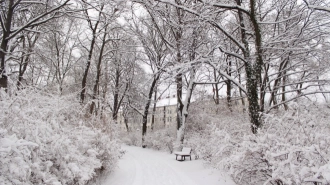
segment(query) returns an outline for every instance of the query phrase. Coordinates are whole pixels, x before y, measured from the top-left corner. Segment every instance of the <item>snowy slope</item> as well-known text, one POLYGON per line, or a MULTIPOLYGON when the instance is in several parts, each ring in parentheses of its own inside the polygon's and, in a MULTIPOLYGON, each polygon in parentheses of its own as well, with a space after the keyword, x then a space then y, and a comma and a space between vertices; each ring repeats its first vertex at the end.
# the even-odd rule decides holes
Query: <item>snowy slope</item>
POLYGON ((202 160, 196 160, 192 159, 192 161, 188 160, 181 162, 175 160, 175 155, 148 149, 143 149, 139 147, 123 146, 123 148, 127 152, 120 161, 117 169, 104 181, 102 185, 235 185, 235 183, 227 176, 223 172, 213 169, 207 169, 203 164, 202 160))

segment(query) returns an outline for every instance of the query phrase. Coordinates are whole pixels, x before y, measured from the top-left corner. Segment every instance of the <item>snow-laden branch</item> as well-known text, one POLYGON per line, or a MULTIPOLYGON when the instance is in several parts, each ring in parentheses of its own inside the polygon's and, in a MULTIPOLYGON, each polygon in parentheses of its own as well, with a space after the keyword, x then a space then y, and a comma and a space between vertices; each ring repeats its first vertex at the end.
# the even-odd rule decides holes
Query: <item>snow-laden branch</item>
MULTIPOLYGON (((325 85, 329 83, 329 81, 325 80, 304 80, 306 81, 301 81, 293 82, 288 84, 278 85, 273 88, 278 88, 292 86, 299 84, 306 83, 314 83, 312 82, 317 83, 315 82, 319 83, 314 85, 311 84, 305 87, 306 88, 292 90, 292 91, 303 90, 309 88, 307 87, 316 86, 325 85), (322 81, 322 85, 321 83, 322 81)), ((284 94, 288 92, 289 92, 291 91, 286 91, 282 93, 279 94, 284 94)), ((271 93, 275 91, 266 91, 267 93, 271 93)), ((267 87, 269 86, 268 84, 267 87)))
MULTIPOLYGON (((220 25, 214 21, 209 19, 210 18, 206 17, 203 16, 199 13, 187 7, 171 2, 167 0, 155 0, 158 2, 168 4, 175 7, 183 10, 187 12, 197 16, 203 19, 209 23, 213 26, 218 29, 223 33, 232 41, 243 51, 245 51, 244 46, 228 32, 220 25)), ((137 0, 134 2, 144 2, 142 1, 137 1, 137 0)))
POLYGON ((329 94, 330 92, 330 91, 312 91, 314 92, 305 93, 301 93, 301 94, 297 96, 292 98, 285 101, 283 101, 279 103, 268 108, 265 112, 266 114, 270 112, 273 109, 279 106, 287 103, 297 99, 301 97, 315 94, 325 93, 329 94))
POLYGON ((317 10, 329 12, 330 14, 330 8, 329 7, 325 7, 310 5, 308 5, 309 8, 317 10))
POLYGON ((45 2, 39 1, 34 1, 24 0, 26 1, 23 0, 19 3, 22 4, 45 4, 45 2))
POLYGON ((297 17, 302 15, 304 13, 300 13, 298 14, 297 14, 286 19, 280 20, 281 21, 269 22, 257 22, 260 24, 277 24, 285 22, 297 17))
POLYGON ((236 85, 246 94, 247 94, 247 93, 246 89, 241 85, 243 84, 241 84, 234 79, 234 78, 230 76, 225 72, 219 69, 217 69, 217 68, 213 63, 209 62, 206 63, 208 64, 218 71, 220 75, 224 76, 226 78, 232 82, 236 85))
POLYGON ((194 85, 211 85, 223 83, 227 81, 228 80, 221 80, 223 81, 211 82, 194 82, 194 85))
POLYGON ((38 16, 34 18, 27 23, 23 26, 13 32, 10 36, 5 39, 8 40, 9 40, 13 38, 18 34, 25 29, 34 25, 36 25, 36 23, 40 24, 48 21, 54 17, 52 15, 52 17, 42 21, 39 21, 39 20, 48 15, 60 9, 68 4, 70 0, 66 0, 65 2, 58 6, 38 16))
POLYGON ((241 6, 233 4, 227 4, 213 3, 214 4, 210 4, 213 6, 219 8, 234 10, 239 10, 248 15, 250 15, 250 11, 241 6))
POLYGON ((218 47, 220 51, 230 56, 232 56, 239 59, 245 63, 247 63, 247 61, 242 57, 236 53, 230 52, 224 49, 220 46, 218 47))

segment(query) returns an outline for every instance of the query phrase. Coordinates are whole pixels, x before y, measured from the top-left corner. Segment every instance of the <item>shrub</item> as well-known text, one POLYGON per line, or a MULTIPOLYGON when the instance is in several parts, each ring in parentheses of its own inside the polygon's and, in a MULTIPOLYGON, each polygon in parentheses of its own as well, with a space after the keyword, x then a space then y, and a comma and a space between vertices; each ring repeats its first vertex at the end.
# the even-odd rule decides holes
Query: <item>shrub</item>
MULTIPOLYGON (((151 148, 156 150, 160 150, 169 151, 167 152, 173 153, 173 144, 175 140, 176 133, 173 129, 169 129, 163 128, 165 129, 160 129, 152 131, 148 131, 145 139, 145 143, 147 148, 151 148)), ((141 146, 141 144, 142 136, 141 131, 134 131, 130 132, 123 132, 121 136, 121 141, 127 145, 132 146, 130 145, 137 146, 141 146)))
MULTIPOLYGON (((16 96, 10 96, 6 93, 0 90, 0 156, 1 154, 0 162, 1 166, 0 171, 0 184, 85 184, 96 176, 101 171, 109 171, 113 169, 119 156, 119 146, 114 138, 109 136, 100 129, 93 127, 93 122, 97 121, 85 118, 80 110, 80 104, 75 100, 74 96, 59 96, 33 89, 28 88, 17 92, 16 96)), ((103 121, 98 119, 99 122, 103 121)))
POLYGON ((238 184, 250 185, 269 184, 290 184, 294 185, 311 184, 318 182, 325 184, 330 184, 330 124, 330 111, 328 105, 312 104, 314 103, 301 101, 300 103, 290 103, 290 110, 285 111, 280 109, 264 116, 264 125, 259 131, 257 135, 253 135, 250 130, 250 124, 243 120, 248 120, 247 115, 235 111, 231 112, 224 110, 216 114, 211 114, 196 110, 189 119, 189 129, 186 136, 187 142, 185 145, 191 145, 195 150, 196 155, 203 159, 214 167, 227 170, 238 184))

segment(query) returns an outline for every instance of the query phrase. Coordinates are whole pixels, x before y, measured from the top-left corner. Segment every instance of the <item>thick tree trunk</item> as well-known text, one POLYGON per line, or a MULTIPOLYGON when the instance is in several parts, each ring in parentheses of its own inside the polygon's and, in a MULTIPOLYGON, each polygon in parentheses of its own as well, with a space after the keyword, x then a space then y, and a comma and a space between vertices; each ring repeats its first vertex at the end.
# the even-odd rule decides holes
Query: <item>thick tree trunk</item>
MULTIPOLYGON (((260 92, 263 93, 264 88, 262 82, 263 81, 262 76, 262 66, 264 65, 263 61, 262 52, 262 40, 261 31, 260 27, 258 23, 256 11, 256 1, 254 0, 250 0, 250 19, 252 23, 255 35, 255 45, 257 58, 255 63, 253 66, 254 76, 256 77, 257 81, 256 83, 260 85, 260 92)), ((263 112, 264 108, 264 100, 262 96, 260 97, 259 114, 260 114, 263 112)), ((259 128, 261 125, 261 123, 259 119, 259 123, 254 126, 257 126, 259 128)), ((257 92, 258 90, 258 86, 256 90, 257 92)))
POLYGON ((195 75, 196 73, 194 68, 193 67, 190 71, 190 78, 188 86, 187 93, 185 99, 182 103, 183 103, 183 108, 181 116, 182 120, 181 123, 182 123, 180 128, 178 130, 177 137, 177 141, 181 144, 183 144, 184 140, 186 125, 186 119, 188 116, 188 111, 192 95, 194 86, 195 75))
MULTIPOLYGON (((241 29, 241 33, 242 41, 244 45, 244 57, 246 61, 245 63, 246 81, 247 97, 249 104, 248 108, 251 125, 251 129, 252 133, 256 134, 259 127, 261 127, 260 110, 258 99, 258 80, 260 80, 261 71, 260 60, 262 60, 261 55, 260 57, 258 53, 258 57, 257 61, 254 66, 251 60, 248 40, 247 38, 246 31, 243 14, 239 9, 238 11, 238 15, 240 23, 241 29)), ((255 5, 253 0, 250 0, 250 7, 252 12, 250 17, 253 25, 257 24, 254 19, 255 19, 255 5)), ((258 39, 256 37, 256 47, 261 46, 261 38, 260 31, 257 27, 255 29, 258 39)), ((242 5, 241 4, 240 0, 236 0, 238 6, 242 5)), ((256 49, 261 51, 261 47, 256 49)))
MULTIPOLYGON (((194 86, 194 83, 196 72, 194 64, 193 64, 190 69, 190 77, 188 85, 187 93, 185 98, 183 102, 181 102, 182 106, 182 110, 179 118, 181 119, 181 124, 179 129, 178 127, 177 135, 177 140, 179 145, 179 143, 182 145, 184 141, 185 132, 186 126, 186 119, 188 116, 188 111, 192 95, 194 86)), ((190 52, 189 59, 192 63, 196 58, 197 38, 198 36, 197 29, 194 29, 193 31, 192 40, 193 38, 192 43, 190 47, 190 52)))
POLYGON ((10 35, 14 9, 14 0, 9 0, 8 5, 7 15, 6 16, 4 25, 3 25, 5 29, 3 30, 2 31, 2 39, 0 49, 0 58, 1 62, 0 67, 0 88, 4 88, 7 89, 8 85, 8 78, 6 73, 5 64, 6 56, 8 49, 8 42, 9 42, 8 38, 10 35))
MULTIPOLYGON (((183 33, 183 27, 182 29, 183 23, 184 11, 180 8, 176 8, 176 12, 179 26, 175 28, 176 30, 174 34, 175 34, 176 48, 176 62, 179 64, 183 63, 182 62, 182 45, 181 45, 183 33)), ((183 110, 182 95, 182 90, 183 84, 182 73, 178 73, 175 80, 176 84, 176 86, 177 108, 177 130, 179 130, 182 124, 182 115, 183 110)), ((181 0, 175 0, 175 1, 178 5, 182 5, 181 0)))
POLYGON ((246 74, 247 80, 246 86, 247 88, 247 96, 249 103, 249 113, 251 124, 252 122, 251 129, 254 134, 256 134, 258 129, 259 128, 261 127, 260 112, 260 108, 258 102, 258 91, 256 75, 256 71, 254 71, 250 65, 246 64, 245 67, 246 74))

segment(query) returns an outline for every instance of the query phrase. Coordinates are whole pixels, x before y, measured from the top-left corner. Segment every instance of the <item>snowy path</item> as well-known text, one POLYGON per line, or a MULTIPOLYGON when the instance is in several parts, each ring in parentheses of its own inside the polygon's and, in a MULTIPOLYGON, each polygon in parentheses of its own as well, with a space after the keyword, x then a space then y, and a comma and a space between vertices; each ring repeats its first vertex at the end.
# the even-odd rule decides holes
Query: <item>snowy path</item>
POLYGON ((230 179, 230 178, 220 171, 212 169, 206 169, 201 160, 196 160, 192 159, 192 161, 188 160, 181 162, 175 161, 175 155, 148 149, 143 149, 139 147, 123 146, 123 148, 127 152, 119 162, 118 167, 105 181, 102 185, 235 185, 230 179))

